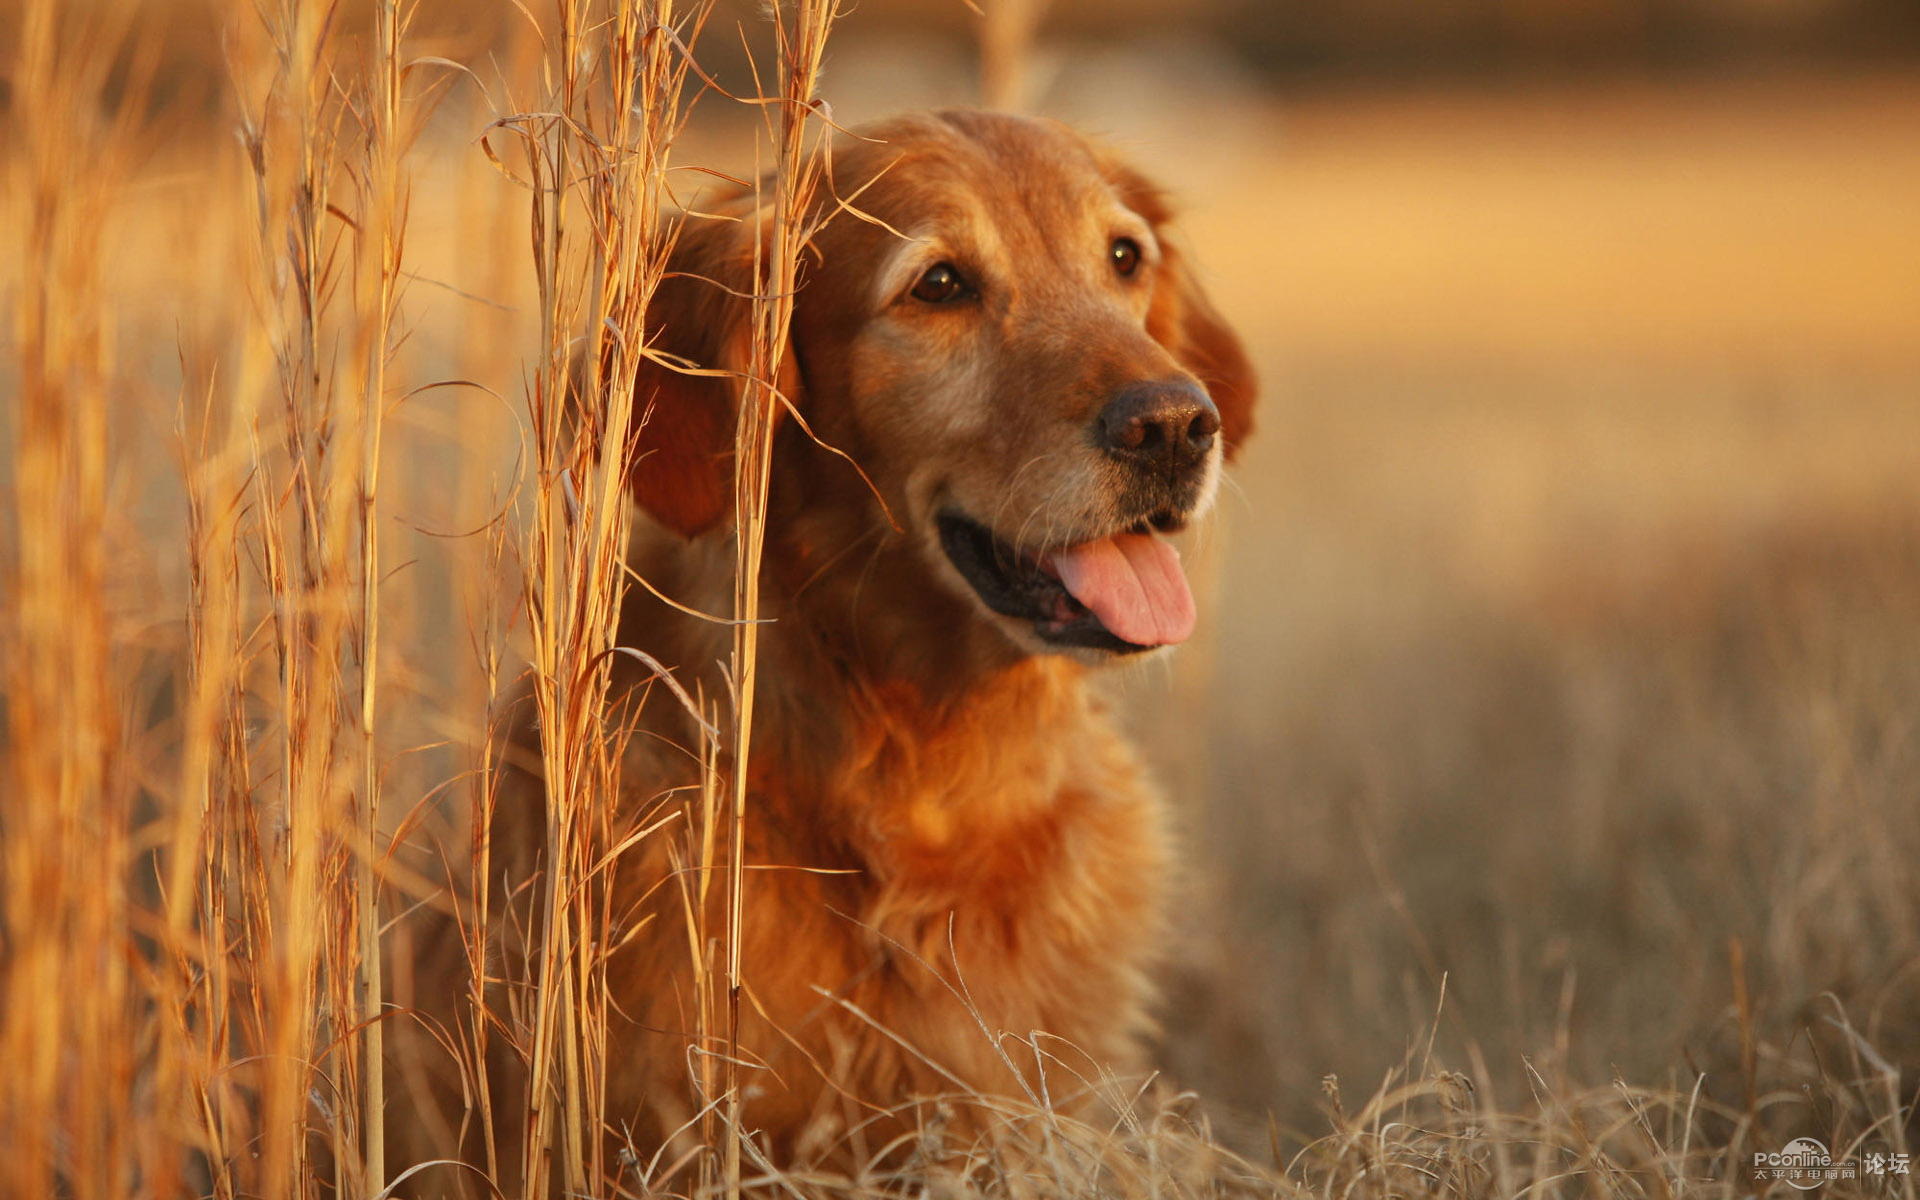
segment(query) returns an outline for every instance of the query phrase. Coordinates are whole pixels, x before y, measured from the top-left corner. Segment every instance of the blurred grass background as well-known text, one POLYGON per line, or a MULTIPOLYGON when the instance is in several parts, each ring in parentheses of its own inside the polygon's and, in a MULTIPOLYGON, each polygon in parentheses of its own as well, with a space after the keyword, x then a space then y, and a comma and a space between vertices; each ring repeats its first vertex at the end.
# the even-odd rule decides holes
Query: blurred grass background
MULTIPOLYGON (((1181 807, 1189 874, 1165 1059, 1233 1125, 1311 1128, 1326 1074, 1368 1090, 1437 1026, 1438 1054, 1525 1098, 1525 1068, 1598 1085, 1618 1076, 1688 1088, 1694 1070, 1794 1058, 1825 1035, 1830 993, 1899 1070, 1906 1095, 1920 1075, 1920 380, 1920 19, 1896 0, 1477 0, 1466 2, 1055 0, 1039 29, 1026 82, 1030 106, 1111 135, 1180 196, 1191 242, 1266 379, 1258 434, 1198 555, 1212 601, 1201 643, 1117 686, 1181 807)), ((382 592, 393 655, 388 795, 426 796, 469 764, 455 743, 484 718, 483 682, 464 634, 507 590, 485 545, 444 535, 484 524, 510 491, 525 348, 534 341, 522 201, 475 149, 480 126, 514 106, 497 82, 527 45, 512 5, 422 4, 413 48, 472 68, 412 84, 445 92, 415 154, 399 379, 472 378, 500 393, 423 393, 396 411, 387 451, 393 573, 382 592)), ((161 664, 178 651, 184 576, 176 411, 246 318, 231 266, 250 222, 223 79, 222 5, 149 0, 141 41, 155 76, 155 128, 116 216, 100 229, 116 363, 110 447, 115 638, 161 664)), ((824 89, 840 121, 977 98, 970 12, 956 0, 864 0, 835 32, 824 89)), ((682 159, 748 169, 741 114, 706 104, 682 159)), ((736 78, 726 47, 743 3, 715 18, 713 70, 736 78)), ((1734 1104, 1732 1075, 1709 1074, 1708 1094, 1734 1104)), ((15 33, 0 7, 0 59, 15 33)), ((19 382, 0 361, 0 400, 19 382)))

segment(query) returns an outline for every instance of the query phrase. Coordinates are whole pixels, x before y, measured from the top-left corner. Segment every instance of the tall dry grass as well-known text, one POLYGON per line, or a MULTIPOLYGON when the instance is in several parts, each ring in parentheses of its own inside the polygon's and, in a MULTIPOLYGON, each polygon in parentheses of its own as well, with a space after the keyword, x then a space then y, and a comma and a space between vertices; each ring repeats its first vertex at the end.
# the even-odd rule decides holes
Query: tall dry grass
MULTIPOLYGON (((662 826, 624 824, 626 720, 611 668, 646 651, 619 641, 628 461, 644 310, 703 160, 688 133, 701 37, 735 37, 698 2, 566 0, 509 12, 506 46, 421 29, 402 0, 224 5, 222 111, 213 127, 152 102, 156 31, 134 4, 22 6, 5 123, 8 355, 0 605, 2 710, 0 1192, 20 1196, 488 1195, 497 1179, 532 1194, 849 1194, 1732 1197, 1764 1190, 1741 1169, 1752 1151, 1810 1131, 1837 1150, 1910 1146, 1914 1086, 1898 1023, 1827 1004, 1804 1042, 1781 1042, 1765 1002, 1793 971, 1817 974, 1816 933, 1885 934, 1910 908, 1836 905, 1862 894, 1801 863, 1778 946, 1713 944, 1728 963, 1726 1066, 1612 1074, 1571 1052, 1573 1019, 1526 1026, 1542 1048, 1519 1064, 1463 1033, 1457 1011, 1495 990, 1492 954, 1469 979, 1446 968, 1490 925, 1468 912, 1415 952, 1342 915, 1332 874, 1372 873, 1416 930, 1452 885, 1396 876, 1392 846, 1285 877, 1306 899, 1260 926, 1273 875, 1246 870, 1233 909, 1257 933, 1286 928, 1285 984, 1304 998, 1326 988, 1332 955, 1372 1002, 1347 1016, 1367 1066, 1273 1101, 1270 1076, 1241 1087, 1251 1113, 1218 1131, 1196 1097, 1113 1079, 1111 1121, 1073 1120, 1042 1105, 975 1096, 991 1135, 961 1146, 928 1128, 913 1172, 799 1173, 766 1161, 739 1122, 740 1056, 731 1049, 743 971, 733 934, 753 897, 739 830, 754 818, 742 774, 718 769, 753 739, 759 556, 785 330, 831 112, 817 101, 835 6, 808 0, 771 9, 760 96, 705 98, 759 116, 750 157, 768 188, 751 361, 740 386, 731 692, 685 697, 709 730, 706 785, 662 826), (689 1071, 706 1105, 690 1159, 646 1161, 624 1152, 607 1110, 608 955, 623 937, 610 880, 642 838, 670 839, 696 936, 688 949, 702 995, 689 1071), (521 695, 538 723, 538 769, 553 787, 537 896, 494 895, 488 822, 521 695), (430 917, 456 927, 471 991, 441 1024, 418 966, 430 917), (503 965, 488 930, 525 912, 530 959, 503 965), (434 1070, 454 1080, 453 1129, 417 1101, 434 1070), (504 1052, 526 1068, 504 1095, 484 1064, 504 1052), (421 1141, 461 1148, 459 1163, 415 1153, 421 1141)), ((1438 734, 1403 672, 1356 685, 1337 643, 1298 712, 1275 700, 1259 719, 1298 730, 1257 763, 1221 759, 1218 792, 1241 797, 1278 764, 1295 787, 1282 834, 1314 847, 1355 850, 1317 825, 1313 799, 1359 793, 1386 827, 1422 829, 1421 786, 1468 790, 1514 765, 1493 749, 1537 703, 1538 677, 1460 663, 1410 634, 1397 664, 1418 679, 1477 681, 1438 734)), ((1591 625, 1597 582, 1541 602, 1564 653, 1617 664, 1573 675, 1581 713, 1644 702, 1644 722, 1608 725, 1617 739, 1704 724, 1730 760, 1792 721, 1774 712, 1734 731, 1682 681, 1664 700, 1629 670, 1644 625, 1591 625)), ((1897 713, 1912 695, 1892 672, 1829 724, 1822 848, 1840 848, 1850 820, 1904 839, 1896 789, 1847 766, 1901 761, 1897 713)), ((986 90, 1014 102, 1038 4, 986 5, 986 90)), ((1365 611, 1367 636, 1429 622, 1450 647, 1468 629, 1495 658, 1520 652, 1437 598, 1365 611)), ((1266 996, 1258 963, 1211 991, 1264 1007, 1284 1039, 1328 1041, 1326 1008, 1266 996)), ((1351 462, 1393 434, 1384 416, 1313 434, 1351 462)), ((1285 531, 1290 562, 1314 562, 1312 495, 1285 531)), ((1690 777, 1654 769, 1639 774, 1651 812, 1690 777)), ((1909 1181, 1832 1186, 1829 1194, 1914 1195, 1909 1181)), ((1898 974, 1897 931, 1857 959, 1898 974)), ((1743 650, 1736 677, 1766 688, 1780 677, 1743 650)), ((1503 796, 1556 776, 1501 773, 1503 796)), ((1244 829, 1265 793, 1228 815, 1244 829)), ((1762 788, 1739 819, 1767 819, 1762 788)), ((1632 1004, 1609 1034, 1636 1035, 1632 1004)))
MULTIPOLYGON (((117 662, 107 563, 111 329, 102 224, 118 214, 136 155, 165 129, 144 123, 142 29, 128 6, 107 26, 51 3, 30 5, 11 81, 22 99, 8 116, 29 140, 8 164, 25 204, 15 344, 23 349, 11 485, 7 715, 11 781, 6 1035, 22 1069, 6 1085, 6 1128, 23 1139, 6 1179, 25 1194, 388 1194, 460 1166, 388 1162, 385 1031, 416 1014, 391 1000, 383 969, 416 909, 451 909, 466 931, 477 1020, 432 1031, 461 1069, 485 1154, 465 1170, 524 1180, 528 1192, 606 1193, 624 1168, 606 1159, 606 954, 618 943, 606 880, 616 860, 623 729, 609 692, 626 568, 626 477, 645 310, 674 233, 667 181, 704 5, 563 2, 532 24, 517 73, 495 80, 410 44, 412 5, 388 0, 351 10, 294 1, 228 12, 231 103, 241 153, 216 161, 230 212, 250 217, 226 244, 234 290, 198 345, 182 334, 177 429, 185 519, 183 635, 158 685, 117 662), (516 687, 499 630, 516 616, 524 631, 542 770, 552 789, 535 945, 514 1013, 491 1013, 486 805, 492 796, 497 711, 437 714, 475 750, 469 860, 443 871, 413 851, 448 780, 389 803, 389 778, 437 744, 399 744, 386 704, 419 668, 383 640, 395 513, 385 490, 388 424, 428 392, 498 393, 473 379, 427 379, 404 356, 414 146, 452 74, 505 101, 481 138, 504 183, 523 192, 537 337, 525 369, 524 470, 503 513, 471 533, 487 563, 519 562, 518 614, 483 597, 479 673, 493 704, 516 687), (525 1050, 526 1095, 488 1095, 489 1039, 525 1050), (126 726, 156 686, 171 713, 136 747, 126 726)), ((764 98, 774 194, 753 373, 776 375, 819 138, 815 86, 832 9, 810 2, 774 13, 776 91, 764 98)), ((742 408, 743 479, 742 604, 730 749, 751 737, 757 560, 773 392, 742 408)), ((736 1013, 740 965, 730 944, 745 880, 737 852, 709 866, 732 896, 728 931, 696 952, 736 1013)), ((714 1128, 703 1176, 740 1189, 738 1137, 714 1128)), ((720 1018, 708 1054, 724 1063, 733 1022, 720 1018)))
MULTIPOLYGON (((1 1034, 8 1084, 0 1105, 0 1127, 13 1131, 15 1179, 23 1191, 54 1194, 62 1159, 74 1162, 72 1187, 110 1195, 134 1164, 155 1158, 155 1140, 117 1118, 137 1101, 143 1056, 138 1046, 142 964, 125 953, 137 905, 132 878, 97 866, 125 860, 131 852, 138 781, 125 747, 120 695, 126 679, 116 657, 107 560, 109 392, 114 330, 101 283, 107 267, 89 238, 93 226, 112 212, 133 151, 133 123, 123 115, 87 112, 85 102, 105 81, 105 64, 66 46, 57 7, 49 2, 23 11, 14 75, 19 107, 7 177, 13 245, 25 277, 13 290, 13 325, 21 401, 12 418, 11 538, 5 601, 5 786, 12 795, 5 826, 6 1024, 1 1034), (69 155, 96 157, 102 176, 84 197, 66 195, 69 155), (76 990, 69 982, 76 967, 88 982, 76 990), (85 1091, 71 1086, 76 1077, 94 1081, 85 1091)), ((107 37, 124 34, 126 12, 107 13, 107 37)))

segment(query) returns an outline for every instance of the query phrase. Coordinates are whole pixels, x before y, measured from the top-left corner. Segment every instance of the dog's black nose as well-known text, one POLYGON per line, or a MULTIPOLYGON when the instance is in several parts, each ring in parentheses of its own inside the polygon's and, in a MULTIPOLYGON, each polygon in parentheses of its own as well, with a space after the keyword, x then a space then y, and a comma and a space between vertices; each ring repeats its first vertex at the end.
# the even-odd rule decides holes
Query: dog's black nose
POLYGON ((1099 414, 1096 433, 1105 451, 1128 462, 1180 471, 1189 469, 1203 460, 1211 448, 1221 423, 1218 410, 1204 391, 1189 380, 1134 383, 1120 390, 1099 414))

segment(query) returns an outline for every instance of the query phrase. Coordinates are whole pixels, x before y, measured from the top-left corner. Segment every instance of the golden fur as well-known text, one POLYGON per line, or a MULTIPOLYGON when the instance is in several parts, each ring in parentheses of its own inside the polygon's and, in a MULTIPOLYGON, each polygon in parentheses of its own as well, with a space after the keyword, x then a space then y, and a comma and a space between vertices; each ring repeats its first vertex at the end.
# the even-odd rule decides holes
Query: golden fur
MULTIPOLYGON (((820 1157, 858 1125, 874 1147, 913 1123, 912 1104, 960 1089, 1018 1096, 1037 1083, 1037 1049, 1056 1062, 1055 1094, 1075 1088, 1071 1073, 1140 1067, 1169 856, 1159 799, 1085 678, 1100 653, 1054 653, 984 606, 941 554, 932 516, 939 506, 961 507, 1024 548, 1045 548, 1101 536, 1125 519, 1125 487, 1085 434, 1103 399, 1132 380, 1195 377, 1210 390, 1222 428, 1189 516, 1210 503, 1223 455, 1248 433, 1254 383, 1238 342, 1205 299, 1174 239, 1161 193, 1105 151, 1057 123, 968 111, 894 119, 838 146, 831 188, 881 223, 841 214, 825 225, 803 267, 784 385, 817 437, 855 459, 872 484, 788 420, 777 435, 763 583, 762 679, 749 781, 748 888, 741 1054, 752 1062, 745 1119, 781 1156, 820 1157), (982 283, 980 303, 961 314, 901 301, 927 263, 959 260, 982 283), (1105 251, 1121 235, 1142 245, 1140 274, 1118 279, 1105 251)), ((653 368, 641 384, 650 416, 636 443, 635 496, 656 521, 636 538, 633 565, 660 592, 703 612, 729 609, 732 384, 653 368)), ((693 1004, 687 931, 661 838, 648 839, 621 868, 618 910, 646 923, 614 959, 610 1118, 646 1141, 667 1137, 698 1108, 686 1077, 693 1004)), ((750 196, 701 203, 737 220, 689 220, 648 319, 655 346, 705 366, 741 367, 755 236, 750 196)), ((730 633, 635 591, 621 635, 714 696, 730 633)), ((626 772, 633 785, 664 790, 697 781, 693 733, 678 705, 656 688, 646 701, 626 772)), ((495 855, 538 844, 522 813, 503 812, 495 855)), ((652 792, 634 797, 633 825, 666 809, 652 792)))

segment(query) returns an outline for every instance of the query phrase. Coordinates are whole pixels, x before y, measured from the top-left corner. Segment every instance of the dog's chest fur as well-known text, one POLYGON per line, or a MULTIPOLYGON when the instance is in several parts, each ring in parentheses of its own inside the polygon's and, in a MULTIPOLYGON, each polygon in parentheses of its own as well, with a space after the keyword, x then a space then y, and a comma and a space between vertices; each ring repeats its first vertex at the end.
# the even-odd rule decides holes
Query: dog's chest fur
MULTIPOLYGON (((1160 801, 1077 665, 1063 659, 1014 657, 935 696, 910 678, 850 669, 814 643, 773 634, 762 645, 767 657, 749 785, 742 1050, 757 1063, 748 1116, 797 1152, 817 1151, 840 1131, 907 1097, 975 1090, 1004 1095, 1072 1090, 1098 1067, 1133 1069, 1149 1023, 1147 969, 1159 943, 1167 849, 1160 801)), ((636 1066, 615 1102, 655 1110, 663 1126, 698 1105, 685 1091, 685 1041, 684 1032, 694 1001, 684 910, 668 889, 656 889, 653 925, 621 958, 622 1003, 636 1023, 615 1049, 636 1066)), ((628 874, 637 895, 655 886, 666 861, 652 855, 650 866, 628 874)))

